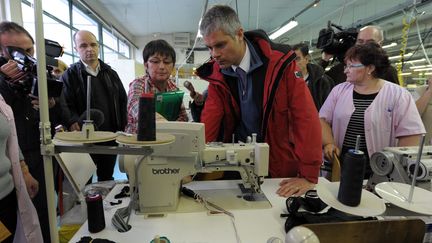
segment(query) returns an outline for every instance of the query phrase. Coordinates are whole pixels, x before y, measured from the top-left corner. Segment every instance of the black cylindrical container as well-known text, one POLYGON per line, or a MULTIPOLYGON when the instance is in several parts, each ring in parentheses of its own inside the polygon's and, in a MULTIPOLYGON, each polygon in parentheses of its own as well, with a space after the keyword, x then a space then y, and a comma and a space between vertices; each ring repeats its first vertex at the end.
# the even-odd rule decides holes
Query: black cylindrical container
POLYGON ((363 181, 365 170, 365 163, 366 159, 364 153, 359 150, 350 149, 345 155, 342 163, 341 164, 341 172, 340 185, 338 193, 338 200, 342 203, 348 206, 356 206, 360 205, 363 181))
POLYGON ((88 228, 89 232, 93 233, 97 233, 105 228, 105 223, 104 212, 103 208, 102 197, 99 193, 95 195, 90 195, 86 196, 87 209, 88 221, 88 228))
POLYGON ((139 101, 138 121, 137 132, 137 141, 156 141, 156 132, 155 109, 155 100, 153 94, 143 94, 139 101))

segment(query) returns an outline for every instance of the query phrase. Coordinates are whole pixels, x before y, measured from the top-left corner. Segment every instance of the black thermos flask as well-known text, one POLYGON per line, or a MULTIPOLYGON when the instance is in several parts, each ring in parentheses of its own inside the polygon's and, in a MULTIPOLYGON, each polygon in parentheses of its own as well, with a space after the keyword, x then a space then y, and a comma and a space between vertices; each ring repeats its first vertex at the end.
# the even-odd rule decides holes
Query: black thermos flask
POLYGON ((105 228, 105 222, 103 206, 102 200, 102 196, 100 194, 96 194, 94 195, 90 195, 86 196, 87 209, 88 221, 88 228, 89 232, 93 233, 97 233, 105 228))
POLYGON ((155 101, 154 94, 146 93, 140 97, 139 102, 138 120, 137 131, 137 141, 156 141, 156 132, 155 109, 155 101))
POLYGON ((366 160, 365 156, 363 152, 359 150, 350 149, 345 155, 342 163, 341 164, 341 172, 340 185, 338 193, 338 200, 345 205, 354 207, 359 205, 361 200, 362 189, 365 170, 365 164, 366 160))

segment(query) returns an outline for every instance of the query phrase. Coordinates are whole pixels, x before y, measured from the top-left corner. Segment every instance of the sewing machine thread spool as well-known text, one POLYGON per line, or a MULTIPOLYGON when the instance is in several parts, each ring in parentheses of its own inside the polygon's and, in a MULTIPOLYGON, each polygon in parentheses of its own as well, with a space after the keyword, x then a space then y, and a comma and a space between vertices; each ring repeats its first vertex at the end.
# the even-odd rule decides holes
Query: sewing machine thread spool
POLYGON ((99 193, 94 195, 87 195, 86 198, 87 209, 88 223, 88 228, 89 232, 94 233, 95 233, 99 232, 105 228, 105 222, 103 206, 102 201, 102 197, 99 193))
POLYGON ((362 191, 363 181, 365 170, 365 165, 366 159, 363 151, 351 149, 345 154, 343 162, 341 165, 341 174, 340 185, 338 193, 338 200, 342 203, 348 206, 358 206, 360 203, 362 191))
POLYGON ((155 102, 154 95, 147 93, 141 96, 139 102, 138 120, 137 133, 137 141, 156 141, 156 135, 155 102))
MULTIPOLYGON (((432 178, 432 160, 430 159, 425 159, 419 162, 419 166, 416 178, 416 180, 421 181, 430 181, 432 178)), ((408 163, 408 172, 411 178, 414 176, 414 173, 416 162, 415 160, 409 160, 408 163)))

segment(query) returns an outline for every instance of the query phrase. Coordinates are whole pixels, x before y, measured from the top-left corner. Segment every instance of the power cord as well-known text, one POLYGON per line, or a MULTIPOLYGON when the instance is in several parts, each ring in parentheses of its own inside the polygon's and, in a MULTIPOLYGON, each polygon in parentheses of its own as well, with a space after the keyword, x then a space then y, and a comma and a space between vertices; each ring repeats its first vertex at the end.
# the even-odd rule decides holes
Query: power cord
POLYGON ((183 187, 181 189, 182 194, 189 197, 193 198, 196 201, 201 204, 211 213, 222 213, 230 217, 232 224, 233 227, 235 232, 237 243, 241 243, 241 241, 235 222, 235 216, 230 212, 215 204, 211 202, 210 202, 189 188, 183 187))

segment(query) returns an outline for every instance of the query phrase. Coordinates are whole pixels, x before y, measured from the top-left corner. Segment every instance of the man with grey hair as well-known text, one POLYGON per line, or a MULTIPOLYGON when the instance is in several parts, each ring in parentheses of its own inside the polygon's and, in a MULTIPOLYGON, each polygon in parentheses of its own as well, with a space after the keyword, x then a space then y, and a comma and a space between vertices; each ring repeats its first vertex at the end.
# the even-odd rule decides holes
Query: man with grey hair
POLYGON ((216 141, 231 142, 233 133, 237 141, 246 141, 248 136, 257 135, 257 142, 267 142, 270 146, 269 169, 269 176, 274 177, 292 177, 281 182, 277 193, 282 196, 300 195, 312 188, 317 181, 322 160, 321 147, 321 130, 317 112, 311 95, 295 64, 295 54, 289 46, 272 43, 266 33, 261 30, 244 32, 236 12, 228 6, 218 5, 208 10, 201 22, 200 28, 205 44, 209 49, 212 59, 197 69, 197 74, 202 78, 209 81, 208 94, 201 117, 201 122, 205 123, 206 137, 207 142, 216 141))
MULTIPOLYGON (((382 46, 384 39, 384 33, 381 27, 374 25, 370 25, 364 27, 360 29, 356 41, 356 45, 361 45, 370 42, 375 42, 381 46, 382 46)), ((344 72, 344 63, 334 65, 329 71, 325 72, 336 82, 336 84, 346 81, 346 76, 344 72)), ((397 70, 391 65, 386 72, 379 78, 389 81, 393 83, 399 84, 399 82, 397 74, 397 70)), ((333 56, 324 52, 322 54, 321 67, 325 68, 329 65, 329 61, 333 56)))

